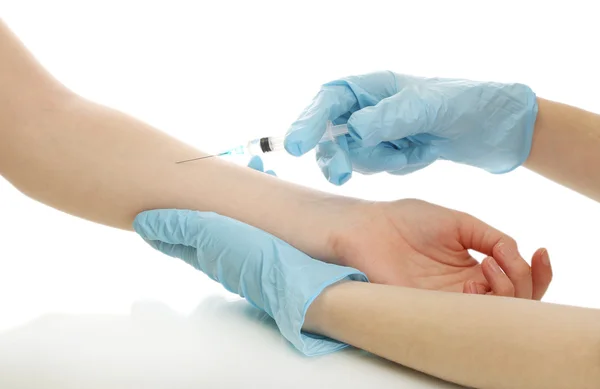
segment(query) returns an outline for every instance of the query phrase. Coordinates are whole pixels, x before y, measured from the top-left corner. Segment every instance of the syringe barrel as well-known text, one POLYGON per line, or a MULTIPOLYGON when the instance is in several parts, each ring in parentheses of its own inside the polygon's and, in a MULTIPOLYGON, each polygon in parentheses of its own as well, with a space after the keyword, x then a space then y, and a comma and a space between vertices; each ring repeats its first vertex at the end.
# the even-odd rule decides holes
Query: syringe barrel
POLYGON ((254 139, 248 142, 247 147, 247 151, 248 151, 250 155, 254 156, 263 154, 263 152, 261 149, 260 142, 262 138, 258 138, 260 139, 254 139))
POLYGON ((248 152, 253 156, 259 155, 271 152, 284 150, 284 139, 280 137, 264 137, 262 138, 255 139, 248 142, 247 147, 248 152))
MULTIPOLYGON (((280 151, 284 150, 284 137, 262 137, 264 138, 259 138, 249 141, 247 145, 247 150, 250 155, 254 156, 276 151, 280 151)), ((348 128, 346 124, 338 125, 334 125, 329 120, 326 125, 326 131, 319 143, 335 140, 336 137, 343 135, 348 134, 348 128)))

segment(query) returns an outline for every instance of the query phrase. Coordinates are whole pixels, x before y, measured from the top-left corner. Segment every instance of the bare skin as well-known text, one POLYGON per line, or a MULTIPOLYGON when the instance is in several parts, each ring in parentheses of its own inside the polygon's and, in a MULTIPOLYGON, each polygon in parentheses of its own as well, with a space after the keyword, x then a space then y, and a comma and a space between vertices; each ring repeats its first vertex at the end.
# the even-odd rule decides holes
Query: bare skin
POLYGON ((398 363, 446 380, 470 387, 482 389, 594 389, 600 386, 600 310, 572 307, 524 300, 451 293, 355 282, 348 282, 329 287, 313 302, 307 313, 304 330, 328 336, 361 348, 398 363))
MULTIPOLYGON (((480 293, 489 293, 491 285, 501 274, 490 271, 494 260, 490 258, 481 265, 468 255, 468 249, 478 250, 495 259, 507 274, 539 274, 540 291, 517 294, 524 298, 541 298, 551 279, 552 269, 542 261, 541 251, 534 255, 531 268, 518 252, 516 242, 505 234, 468 215, 415 200, 404 200, 388 203, 372 203, 315 191, 215 158, 196 163, 177 165, 175 161, 198 156, 203 153, 128 115, 83 99, 66 88, 47 73, 5 25, 0 25, 0 109, 0 174, 25 194, 41 202, 70 214, 110 226, 130 230, 135 216, 144 210, 166 208, 212 211, 247 223, 275 235, 315 258, 360 269, 376 282, 458 292, 467 291, 473 282, 480 293), (515 260, 504 266, 495 247, 510 247, 515 260), (378 259, 371 262, 372 254, 377 249, 378 259)), ((511 286, 519 291, 524 290, 518 277, 511 277, 519 284, 511 286)))
MULTIPOLYGON (((471 216, 415 200, 386 203, 372 203, 316 192, 216 159, 180 167, 172 162, 200 155, 194 149, 129 116, 78 97, 50 76, 4 25, 0 26, 0 173, 26 195, 70 214, 118 228, 130 229, 134 216, 145 209, 178 208, 212 211, 246 222, 280 237, 311 256, 364 270, 373 281, 392 285, 345 283, 328 288, 310 307, 304 329, 345 341, 394 361, 457 383, 484 389, 509 388, 597 388, 600 381, 599 311, 524 301, 541 298, 553 276, 545 249, 534 253, 531 268, 523 259, 514 240, 471 216), (481 265, 468 255, 469 248, 489 255, 481 265), (468 294, 493 294, 522 300, 473 296, 468 294)), ((540 108, 531 155, 525 166, 596 199, 600 198, 598 174, 598 116, 540 99, 540 108)))
POLYGON ((539 108, 530 156, 524 165, 528 168, 556 182, 574 190, 595 200, 600 202, 600 115, 563 104, 538 98, 539 108))

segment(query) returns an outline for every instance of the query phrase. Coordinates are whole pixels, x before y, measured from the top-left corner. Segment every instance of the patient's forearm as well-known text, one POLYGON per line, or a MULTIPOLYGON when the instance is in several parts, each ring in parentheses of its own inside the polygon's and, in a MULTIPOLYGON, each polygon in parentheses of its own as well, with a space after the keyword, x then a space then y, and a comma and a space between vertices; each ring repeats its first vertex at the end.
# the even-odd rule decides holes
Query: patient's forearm
POLYGON ((202 155, 198 151, 124 114, 90 102, 76 96, 67 96, 46 110, 36 108, 30 117, 18 122, 0 148, 0 172, 19 189, 31 197, 51 206, 77 216, 101 223, 130 230, 134 216, 145 209, 174 208, 213 211, 258 227, 280 237, 311 255, 324 259, 330 254, 324 251, 337 208, 347 201, 337 197, 333 202, 331 196, 303 188, 255 171, 214 158, 192 163, 177 165, 175 161, 202 155))
POLYGON ((175 161, 202 155, 199 151, 127 115, 85 100, 69 91, 44 70, 5 25, 0 20, 0 174, 29 196, 51 206, 74 215, 118 228, 131 229, 134 217, 141 211, 159 208, 175 208, 210 211, 234 218, 268 231, 313 256, 322 259, 333 259, 327 247, 338 209, 356 201, 319 193, 215 158, 176 166, 175 161))
POLYGON ((456 383, 482 389, 531 389, 598 388, 600 384, 600 311, 524 300, 476 295, 446 293, 382 285, 349 282, 328 288, 313 304, 308 311, 304 329, 346 342, 401 364, 456 383))
POLYGON ((539 98, 539 110, 536 122, 531 153, 525 165, 530 169, 591 198, 600 201, 600 141, 600 115, 585 111, 581 109, 539 98))

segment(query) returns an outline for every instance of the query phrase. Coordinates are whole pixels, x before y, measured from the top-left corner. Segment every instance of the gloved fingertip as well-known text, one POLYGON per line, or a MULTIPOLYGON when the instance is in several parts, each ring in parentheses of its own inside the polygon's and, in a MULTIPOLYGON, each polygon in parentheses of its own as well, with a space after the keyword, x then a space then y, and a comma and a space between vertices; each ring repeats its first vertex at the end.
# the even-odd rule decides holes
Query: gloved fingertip
POLYGON ((132 226, 134 230, 138 235, 143 236, 144 228, 145 225, 147 225, 147 221, 149 213, 149 211, 144 211, 140 213, 135 216, 132 226))
POLYGON ((287 137, 284 141, 284 147, 287 152, 292 155, 298 157, 303 155, 304 154, 301 141, 295 141, 291 140, 287 137))
POLYGON ((277 174, 272 170, 268 170, 264 173, 271 175, 275 177, 277 177, 277 174))
POLYGON ((263 172, 264 168, 264 165, 262 159, 259 157, 261 156, 253 156, 247 166, 252 169, 256 170, 260 172, 263 172))
POLYGON ((334 164, 327 164, 321 168, 322 173, 329 182, 337 186, 340 186, 346 183, 352 176, 352 172, 345 168, 345 167, 334 164))
POLYGON ((352 164, 348 152, 347 143, 344 139, 340 139, 340 143, 338 144, 334 142, 327 142, 319 144, 316 155, 318 164, 325 178, 331 183, 338 186, 342 185, 351 178, 352 170, 352 164))
POLYGON ((337 186, 340 186, 344 184, 351 178, 352 174, 353 173, 343 173, 332 177, 330 177, 329 182, 337 186))

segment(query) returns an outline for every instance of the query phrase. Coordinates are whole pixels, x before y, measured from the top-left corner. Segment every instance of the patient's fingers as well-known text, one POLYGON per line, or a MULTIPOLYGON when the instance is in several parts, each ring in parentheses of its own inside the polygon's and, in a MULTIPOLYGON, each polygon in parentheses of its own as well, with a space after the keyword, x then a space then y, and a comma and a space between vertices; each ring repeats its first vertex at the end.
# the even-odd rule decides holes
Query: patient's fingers
MULTIPOLYGON (((485 258, 482 264, 482 270, 483 274, 490 286, 492 294, 500 296, 532 299, 541 300, 548 288, 553 276, 548 253, 546 249, 540 249, 533 255, 531 268, 516 251, 507 251, 500 248, 494 248, 495 258, 489 257, 485 258)), ((488 293, 490 289, 486 286, 472 281, 466 281, 463 287, 463 292, 470 294, 484 294, 488 293)))
POLYGON ((536 300, 541 300, 548 288, 553 276, 549 255, 546 249, 538 249, 533 256, 532 261, 532 266, 533 292, 532 298, 536 300))
POLYGON ((515 297, 515 288, 512 282, 506 274, 502 270, 496 261, 491 257, 486 257, 482 263, 483 274, 490 285, 492 292, 495 295, 509 297, 515 297))
POLYGON ((476 294, 477 291, 473 281, 466 281, 463 286, 463 293, 468 294, 476 294))
POLYGON ((512 283, 514 288, 515 297, 520 298, 531 299, 533 286, 532 281, 532 271, 529 265, 520 255, 517 249, 516 243, 513 241, 509 241, 505 242, 501 242, 494 246, 493 251, 493 257, 512 283))
POLYGON ((465 249, 472 249, 489 256, 495 256, 494 251, 495 247, 502 243, 512 248, 517 252, 516 241, 508 235, 494 228, 482 221, 466 213, 459 213, 459 236, 460 242, 465 249))

